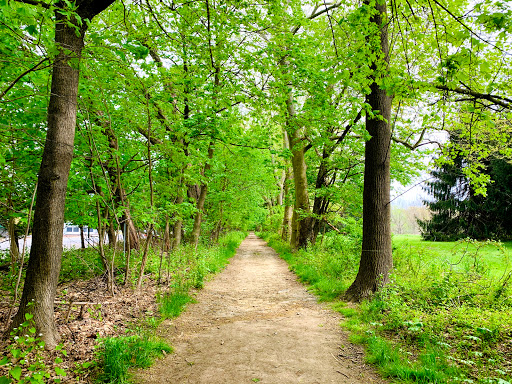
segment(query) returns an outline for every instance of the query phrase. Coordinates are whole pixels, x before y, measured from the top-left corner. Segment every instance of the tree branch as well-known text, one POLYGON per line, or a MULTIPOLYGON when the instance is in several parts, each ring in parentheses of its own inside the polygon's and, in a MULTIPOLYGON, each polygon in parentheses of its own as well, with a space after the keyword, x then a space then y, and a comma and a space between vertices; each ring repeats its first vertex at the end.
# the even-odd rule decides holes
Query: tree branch
POLYGON ((495 104, 507 109, 512 110, 512 103, 505 101, 507 98, 499 96, 477 92, 470 89, 454 88, 442 85, 433 85, 436 89, 465 95, 469 95, 479 99, 484 99, 489 101, 495 104))
MULTIPOLYGON (((329 3, 323 3, 326 5, 322 10, 318 11, 316 10, 320 7, 319 6, 315 7, 315 8, 312 13, 307 19, 312 20, 321 15, 333 9, 337 8, 341 6, 341 2, 336 2, 334 3, 329 5, 329 3)), ((299 25, 292 29, 292 34, 296 34, 300 29, 303 26, 299 24, 299 25)))
POLYGON ((26 75, 31 72, 36 70, 41 64, 50 59, 44 58, 34 66, 33 67, 28 69, 17 77, 0 95, 0 101, 9 91, 9 90, 13 88, 17 82, 23 78, 26 75))
POLYGON ((400 139, 392 136, 392 140, 403 145, 409 149, 412 150, 414 150, 423 145, 429 144, 427 143, 421 143, 425 134, 426 130, 426 128, 424 128, 421 133, 419 138, 418 139, 415 144, 410 144, 405 140, 400 139))

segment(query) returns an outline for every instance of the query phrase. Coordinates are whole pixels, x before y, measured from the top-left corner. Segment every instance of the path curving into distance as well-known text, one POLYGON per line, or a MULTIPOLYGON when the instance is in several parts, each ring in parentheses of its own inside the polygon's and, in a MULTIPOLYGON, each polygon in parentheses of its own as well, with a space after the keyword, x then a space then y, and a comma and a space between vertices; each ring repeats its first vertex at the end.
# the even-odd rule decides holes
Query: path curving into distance
POLYGON ((150 369, 136 371, 133 383, 210 384, 226 384, 259 383, 270 384, 305 383, 312 384, 345 383, 364 384, 385 382, 371 367, 365 364, 361 348, 350 344, 346 335, 339 326, 342 316, 323 305, 299 283, 284 261, 262 240, 251 233, 242 243, 229 265, 197 294, 197 304, 191 304, 181 316, 160 328, 176 352, 158 361, 150 369))

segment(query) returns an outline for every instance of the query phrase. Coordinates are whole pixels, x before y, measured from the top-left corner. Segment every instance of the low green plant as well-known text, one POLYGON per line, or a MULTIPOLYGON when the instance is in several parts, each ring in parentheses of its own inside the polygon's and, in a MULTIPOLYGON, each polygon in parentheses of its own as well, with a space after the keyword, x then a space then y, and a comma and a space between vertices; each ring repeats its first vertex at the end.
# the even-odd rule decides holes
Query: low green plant
POLYGON ((100 341, 98 352, 98 356, 99 364, 103 371, 100 377, 101 382, 121 384, 128 382, 128 372, 129 368, 146 368, 150 366, 155 358, 161 357, 164 353, 168 353, 172 352, 172 347, 161 341, 155 341, 143 336, 137 335, 131 336, 106 338, 100 341))
POLYGON ((185 292, 181 290, 177 290, 177 291, 164 294, 160 299, 159 311, 164 318, 174 318, 180 315, 185 308, 188 303, 193 302, 193 299, 185 292))
MULTIPOLYGON (((0 361, 0 366, 5 366, 8 370, 8 374, 0 377, 0 384, 7 384, 11 383, 20 384, 28 383, 35 384, 42 384, 51 381, 59 384, 67 374, 65 370, 59 365, 62 363, 62 358, 58 357, 54 359, 54 364, 47 366, 45 362, 45 358, 47 354, 45 350, 45 344, 36 333, 32 314, 26 313, 24 322, 10 333, 10 341, 4 356, 0 361)), ((55 349, 62 355, 66 357, 67 353, 62 345, 58 345, 55 349)))

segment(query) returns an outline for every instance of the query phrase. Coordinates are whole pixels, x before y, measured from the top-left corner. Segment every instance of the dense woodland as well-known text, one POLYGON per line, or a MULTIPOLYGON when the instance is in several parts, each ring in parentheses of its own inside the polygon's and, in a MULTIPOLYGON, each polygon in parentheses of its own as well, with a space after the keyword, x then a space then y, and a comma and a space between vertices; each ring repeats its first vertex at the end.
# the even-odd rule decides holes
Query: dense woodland
POLYGON ((124 263, 125 283, 132 275, 140 288, 148 256, 153 245, 169 256, 183 244, 213 243, 230 230, 262 230, 278 232, 293 250, 311 248, 325 232, 344 234, 354 225, 362 226, 358 274, 344 296, 359 302, 386 284, 393 265, 390 222, 391 182, 406 184, 425 170, 432 156, 440 167, 458 167, 474 195, 485 196, 490 177, 489 158, 509 162, 512 98, 512 8, 502 1, 420 0, 314 2, 310 1, 141 1, 131 2, 87 0, 68 1, 4 0, 0 2, 0 160, 1 166, 0 223, 11 234, 10 268, 17 280, 10 329, 24 322, 29 312, 48 347, 57 344, 58 337, 53 318, 55 294, 60 272, 64 222, 96 229, 109 240, 96 249, 107 277, 109 291, 115 292, 116 263, 124 263), (141 256, 139 270, 130 271, 130 250, 141 256), (30 256, 23 253, 23 237, 32 234, 30 256), (119 231, 125 235, 126 242, 115 247, 119 231), (445 140, 456 133, 458 140, 445 140))

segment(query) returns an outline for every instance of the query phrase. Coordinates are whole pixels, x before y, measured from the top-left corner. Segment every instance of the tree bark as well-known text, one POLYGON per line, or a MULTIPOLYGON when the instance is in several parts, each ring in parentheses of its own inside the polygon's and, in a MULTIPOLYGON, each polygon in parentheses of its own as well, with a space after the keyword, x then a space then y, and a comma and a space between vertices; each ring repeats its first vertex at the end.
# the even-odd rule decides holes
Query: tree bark
POLYGON ((328 171, 326 162, 332 153, 333 152, 324 148, 321 161, 317 173, 315 188, 315 195, 313 205, 313 213, 311 225, 311 242, 314 244, 320 230, 320 225, 322 221, 322 217, 327 211, 329 204, 329 198, 322 193, 322 189, 327 185, 327 179, 328 171))
POLYGON ((163 248, 162 248, 164 252, 169 252, 170 248, 171 250, 170 231, 170 220, 168 215, 166 214, 165 226, 164 231, 163 244, 163 248))
MULTIPOLYGON (((176 221, 173 227, 173 236, 172 249, 175 249, 180 246, 182 238, 182 233, 183 221, 180 215, 176 221)), ((178 194, 176 201, 176 205, 180 206, 183 202, 184 201, 183 194, 181 190, 180 191, 179 189, 178 194)))
POLYGON ((80 230, 80 235, 81 245, 81 249, 85 249, 86 248, 85 243, 84 226, 82 225, 79 226, 80 230))
POLYGON ((10 217, 8 221, 8 231, 10 252, 11 266, 11 271, 13 275, 15 274, 16 264, 20 258, 18 240, 17 242, 16 225, 14 217, 10 217))
MULTIPOLYGON (((373 294, 388 281, 388 274, 393 265, 391 246, 390 213, 390 156, 391 134, 389 123, 391 114, 391 104, 392 98, 373 79, 367 101, 375 115, 366 117, 366 128, 371 138, 365 145, 365 161, 363 203, 363 235, 361 259, 358 273, 355 280, 346 292, 346 298, 350 300, 359 301, 373 294)), ((380 28, 380 50, 376 50, 377 56, 384 55, 384 61, 381 66, 387 65, 389 61, 388 35, 386 22, 386 4, 377 2, 375 6, 377 13, 369 20, 380 28)), ((372 67, 374 74, 377 70, 377 63, 373 62, 372 67)))
MULTIPOLYGON (((32 313, 35 326, 47 348, 52 348, 57 344, 59 337, 54 320, 54 301, 61 264, 63 242, 64 208, 67 184, 73 152, 77 105, 77 97, 79 78, 79 71, 77 63, 81 56, 87 24, 84 20, 78 31, 72 26, 68 25, 68 19, 57 10, 56 15, 55 44, 59 52, 54 62, 51 84, 51 94, 48 109, 48 129, 38 179, 38 186, 34 218, 32 243, 23 291, 18 311, 9 329, 17 327, 24 322, 26 313, 32 313)), ((78 15, 83 19, 91 19, 111 4, 113 0, 84 0, 76 2, 78 15)), ((77 25, 76 19, 71 21, 77 25)))
MULTIPOLYGON (((197 201, 196 206, 197 211, 195 216, 193 229, 191 234, 192 244, 196 247, 198 246, 201 228, 202 216, 203 211, 207 193, 208 185, 205 181, 201 185, 199 197, 197 201)), ((210 143, 208 150, 208 159, 204 167, 204 177, 209 170, 211 166, 210 161, 213 157, 213 143, 210 143)))
POLYGON ((307 183, 306 168, 304 147, 302 146, 299 134, 299 130, 297 128, 289 134, 290 147, 292 151, 292 163, 295 192, 295 205, 294 212, 296 219, 295 223, 296 227, 296 242, 291 244, 292 248, 306 248, 307 244, 311 237, 311 229, 310 225, 311 221, 310 213, 309 198, 307 183))

